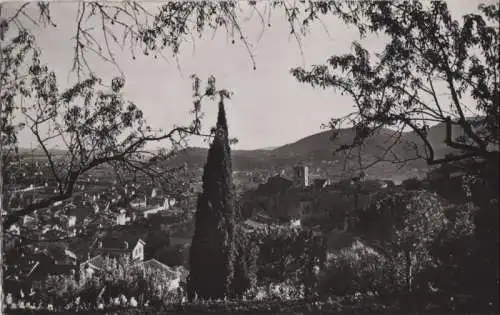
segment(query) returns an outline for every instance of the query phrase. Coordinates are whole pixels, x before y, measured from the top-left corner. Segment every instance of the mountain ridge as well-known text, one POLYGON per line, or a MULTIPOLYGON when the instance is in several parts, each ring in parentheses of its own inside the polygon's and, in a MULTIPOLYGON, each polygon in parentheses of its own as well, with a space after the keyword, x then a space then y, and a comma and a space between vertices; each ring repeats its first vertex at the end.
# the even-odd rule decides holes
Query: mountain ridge
MULTIPOLYGON (((334 151, 344 144, 350 144, 355 134, 353 127, 339 130, 337 137, 332 139, 333 132, 329 130, 310 135, 293 142, 268 150, 259 149, 253 150, 232 150, 233 164, 235 170, 239 171, 259 169, 288 169, 299 163, 307 164, 314 173, 319 169, 319 173, 327 174, 338 174, 343 172, 352 173, 356 168, 351 165, 345 170, 345 159, 341 154, 333 155, 334 151)), ((427 171, 428 167, 424 159, 418 159, 414 147, 418 148, 419 152, 423 153, 423 141, 412 131, 403 133, 399 139, 393 137, 394 131, 387 129, 381 129, 374 135, 366 139, 364 146, 361 152, 361 159, 364 164, 370 164, 383 156, 387 147, 391 147, 400 160, 409 160, 405 165, 391 161, 380 162, 367 171, 368 176, 388 178, 393 177, 409 177, 418 176, 427 171)), ((183 163, 193 167, 203 167, 208 149, 199 147, 190 147, 182 150, 170 160, 169 164, 173 165, 183 163)), ((443 155, 450 151, 444 146, 444 135, 445 127, 438 124, 429 129, 429 140, 438 146, 437 155, 443 155)))
MULTIPOLYGON (((354 165, 360 161, 364 165, 371 164, 383 156, 386 149, 390 147, 399 160, 408 160, 409 162, 403 165, 397 162, 391 154, 393 161, 386 161, 375 164, 366 171, 369 177, 380 177, 384 178, 399 177, 412 177, 421 175, 429 169, 424 159, 416 159, 415 146, 423 154, 423 142, 416 133, 411 131, 403 133, 399 139, 393 137, 394 131, 387 129, 381 129, 374 135, 366 139, 360 154, 353 157, 346 158, 342 153, 334 154, 335 150, 341 146, 352 142, 355 132, 353 128, 340 129, 336 138, 332 139, 333 133, 330 129, 316 133, 278 147, 248 150, 232 150, 233 166, 234 171, 273 170, 289 169, 300 163, 308 165, 312 173, 318 174, 329 177, 340 174, 357 172, 361 171, 359 166, 354 165)), ((208 148, 198 147, 188 147, 181 150, 175 155, 164 163, 168 166, 187 165, 194 168, 201 168, 205 164, 208 148)), ((439 124, 430 128, 428 132, 428 138, 435 148, 435 153, 437 158, 453 151, 444 144, 446 128, 444 124, 439 124)), ((31 149, 21 149, 20 151, 28 155, 31 149)))

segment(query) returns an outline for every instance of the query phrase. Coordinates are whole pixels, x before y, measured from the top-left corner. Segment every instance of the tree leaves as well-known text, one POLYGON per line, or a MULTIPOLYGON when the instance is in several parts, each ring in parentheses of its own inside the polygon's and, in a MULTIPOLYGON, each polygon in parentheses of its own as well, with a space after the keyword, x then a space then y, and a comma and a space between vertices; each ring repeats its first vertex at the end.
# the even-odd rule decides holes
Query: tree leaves
MULTIPOLYGON (((454 159, 475 155, 488 158, 492 156, 485 148, 485 143, 493 143, 498 146, 499 54, 491 47, 498 47, 498 24, 498 6, 479 7, 478 14, 464 15, 462 24, 452 18, 445 2, 432 2, 428 7, 418 2, 405 1, 401 2, 359 2, 355 4, 338 5, 334 13, 342 17, 346 23, 355 25, 363 34, 367 28, 374 33, 382 32, 390 38, 381 54, 370 55, 359 43, 354 42, 351 53, 330 57, 324 65, 313 65, 309 71, 298 67, 291 70, 293 76, 301 82, 324 88, 332 88, 342 94, 347 93, 352 99, 357 109, 344 117, 343 124, 362 125, 375 130, 383 126, 395 126, 402 129, 411 128, 422 139, 427 153, 425 157, 430 164, 449 160, 435 158, 433 145, 427 139, 427 135, 421 128, 436 122, 446 123, 447 115, 453 114, 452 123, 460 126, 472 142, 465 144, 455 140, 449 141, 449 145, 464 151, 454 159), (442 106, 442 98, 435 88, 444 79, 446 87, 452 96, 450 109, 442 106), (485 127, 480 131, 473 129, 465 115, 479 117, 485 127), (472 95, 476 103, 475 109, 462 103, 468 95, 472 95)), ((360 146, 363 141, 356 140, 354 145, 360 146)))
POLYGON ((409 191, 396 191, 379 193, 374 199, 373 205, 359 212, 355 229, 369 244, 376 244, 376 248, 388 258, 393 261, 402 260, 399 266, 406 266, 405 258, 408 254, 414 258, 411 263, 414 274, 423 270, 433 259, 430 254, 432 246, 441 234, 447 228, 446 209, 444 203, 437 195, 423 190, 409 191))

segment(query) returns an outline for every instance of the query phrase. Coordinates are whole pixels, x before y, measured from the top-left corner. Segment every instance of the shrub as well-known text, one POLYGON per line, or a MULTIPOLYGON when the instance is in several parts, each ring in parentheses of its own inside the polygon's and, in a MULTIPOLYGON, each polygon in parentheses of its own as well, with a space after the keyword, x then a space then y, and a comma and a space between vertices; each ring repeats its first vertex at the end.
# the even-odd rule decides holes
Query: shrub
POLYGON ((321 280, 321 290, 322 294, 332 295, 348 295, 357 293, 361 293, 365 294, 371 292, 375 294, 392 290, 388 286, 386 269, 385 271, 383 266, 386 266, 387 260, 370 248, 357 241, 351 246, 343 249, 329 256, 326 268, 321 280))
POLYGON ((446 227, 445 207, 444 203, 436 194, 421 190, 403 191, 398 192, 382 193, 375 197, 373 203, 367 208, 362 210, 358 215, 358 222, 354 230, 369 244, 374 247, 388 259, 388 263, 391 265, 394 283, 400 285, 408 294, 415 289, 415 281, 418 274, 428 266, 434 263, 430 250, 432 245, 446 227))
POLYGON ((249 234, 240 226, 237 226, 235 235, 236 251, 234 266, 234 276, 232 284, 232 295, 236 297, 241 297, 251 288, 255 287, 257 280, 257 261, 259 249, 256 243, 251 239, 249 234))
POLYGON ((103 303, 108 306, 128 306, 132 296, 142 307, 148 300, 150 304, 158 304, 164 302, 179 302, 182 297, 178 291, 173 291, 166 285, 169 283, 167 275, 157 270, 146 269, 132 264, 128 259, 105 259, 103 271, 90 277, 83 279, 78 283, 68 277, 56 276, 51 276, 38 287, 36 288, 39 292, 44 303, 52 303, 56 309, 69 309, 74 310, 77 306, 77 304, 82 305, 89 309, 96 309, 99 303, 103 303), (119 305, 114 305, 117 298, 119 305))
POLYGON ((70 277, 66 276, 56 275, 58 276, 49 276, 44 282, 37 286, 36 284, 34 287, 37 292, 38 290, 38 295, 41 302, 49 304, 49 303, 55 306, 62 306, 67 304, 75 299, 78 294, 79 284, 70 277))
POLYGON ((279 226, 267 226, 269 227, 252 230, 251 237, 259 246, 257 279, 259 283, 267 285, 270 283, 283 283, 288 280, 296 286, 304 285, 306 291, 310 292, 316 285, 317 280, 316 278, 315 269, 322 268, 326 258, 326 243, 322 237, 314 234, 310 231, 303 230, 299 228, 291 228, 279 226))

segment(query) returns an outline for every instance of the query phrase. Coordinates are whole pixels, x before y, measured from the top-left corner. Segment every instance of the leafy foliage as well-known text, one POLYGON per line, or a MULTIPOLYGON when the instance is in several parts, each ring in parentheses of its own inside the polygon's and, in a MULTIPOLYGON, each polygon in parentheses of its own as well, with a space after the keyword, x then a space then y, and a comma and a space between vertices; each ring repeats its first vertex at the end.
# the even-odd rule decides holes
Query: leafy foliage
POLYGON ((440 253, 444 252, 452 254, 444 257, 438 255, 447 269, 440 272, 440 276, 454 271, 454 287, 449 290, 464 292, 477 298, 483 306, 490 304, 498 305, 498 180, 498 164, 493 161, 463 160, 463 161, 444 165, 432 173, 429 180, 431 189, 437 192, 454 203, 453 211, 454 215, 449 218, 453 222, 439 244, 446 247, 436 251, 440 253))
POLYGON ((90 276, 86 276, 79 282, 68 276, 51 276, 41 283, 34 285, 35 295, 24 297, 26 301, 37 303, 41 302, 45 306, 50 304, 57 310, 69 310, 73 311, 95 309, 100 303, 108 307, 118 306, 125 307, 130 306, 129 299, 133 299, 142 306, 147 303, 156 304, 156 306, 163 301, 173 303, 179 298, 178 292, 169 290, 168 285, 169 278, 160 271, 140 267, 125 259, 118 260, 105 258, 103 272, 90 276), (116 304, 117 298, 119 302, 116 304))
POLYGON ((385 256, 392 265, 396 283, 404 290, 410 292, 414 290, 414 278, 428 266, 433 264, 433 259, 429 249, 446 226, 445 206, 436 194, 423 191, 407 191, 403 190, 399 192, 380 193, 370 207, 361 210, 355 229, 367 242, 385 256))
POLYGON ((258 267, 257 263, 259 254, 259 248, 256 243, 246 231, 239 225, 236 228, 235 236, 236 252, 234 264, 234 278, 232 284, 232 294, 237 297, 241 297, 250 290, 256 287, 257 283, 257 275, 258 267))
POLYGON ((283 283, 287 280, 295 286, 304 285, 306 290, 315 290, 317 283, 315 270, 323 268, 326 258, 326 242, 321 236, 315 235, 310 231, 297 228, 292 228, 276 226, 268 226, 270 227, 254 229, 249 236, 258 244, 259 250, 257 265, 259 266, 257 274, 258 284, 283 283))
MULTIPOLYGON (((499 69, 498 34, 499 10, 498 4, 480 6, 478 12, 464 16, 462 24, 453 19, 445 2, 433 2, 428 5, 418 2, 406 1, 402 2, 367 2, 347 3, 342 7, 344 21, 359 28, 362 35, 368 32, 383 34, 390 38, 382 53, 373 55, 358 43, 353 43, 353 53, 331 57, 326 64, 313 66, 311 70, 293 69, 292 73, 299 81, 324 88, 333 88, 351 96, 357 110, 342 119, 333 119, 330 126, 335 129, 345 122, 354 126, 357 134, 352 144, 345 146, 343 150, 362 146, 363 141, 382 127, 395 127, 394 137, 399 138, 403 130, 411 128, 424 143, 425 157, 430 164, 474 156, 489 159, 495 157, 498 151, 499 87, 498 73, 499 69), (430 124, 437 122, 446 123, 448 130, 445 141, 446 145, 460 151, 452 157, 437 158, 434 153, 434 146, 426 136, 430 124), (446 106, 447 101, 438 93, 442 89, 446 89, 450 96, 450 107, 446 106), (459 137, 451 134, 451 126, 458 126, 464 135, 459 137), (470 99, 475 106, 466 105, 470 99)), ((332 9, 326 7, 326 13, 332 9)))
POLYGON ((386 259, 376 252, 360 243, 354 243, 351 247, 345 248, 331 255, 328 259, 325 273, 322 278, 321 285, 322 294, 327 295, 337 295, 341 296, 357 294, 383 294, 391 291, 388 275, 390 272, 387 268, 386 259))
POLYGON ((468 268, 471 262, 474 258, 472 257, 474 242, 474 229, 475 231, 474 216, 478 209, 469 203, 450 207, 446 212, 446 216, 448 220, 446 229, 442 231, 431 249, 431 253, 436 259, 437 264, 434 268, 430 268, 427 280, 433 284, 433 286, 450 294, 465 293, 469 293, 466 287, 468 268))

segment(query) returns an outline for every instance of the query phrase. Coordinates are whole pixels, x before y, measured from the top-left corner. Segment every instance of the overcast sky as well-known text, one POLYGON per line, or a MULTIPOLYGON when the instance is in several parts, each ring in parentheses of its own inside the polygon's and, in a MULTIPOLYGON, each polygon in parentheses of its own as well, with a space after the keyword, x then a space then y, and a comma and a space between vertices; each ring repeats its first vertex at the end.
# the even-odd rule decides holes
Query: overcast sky
MULTIPOLYGON (((194 73, 204 80, 211 74, 217 78, 217 86, 231 90, 235 94, 226 107, 231 137, 237 137, 239 142, 233 149, 254 149, 283 145, 320 131, 322 123, 327 123, 330 118, 347 114, 352 108, 350 97, 338 95, 334 92, 314 89, 307 85, 298 83, 290 74, 290 68, 322 63, 330 56, 348 52, 353 41, 359 39, 356 29, 349 29, 334 18, 325 21, 325 27, 317 23, 311 28, 311 32, 303 39, 302 45, 304 54, 302 55, 294 38, 290 37, 286 19, 274 12, 271 28, 267 28, 260 38, 261 24, 255 17, 245 24, 245 30, 251 43, 257 67, 254 71, 248 52, 238 40, 234 46, 224 33, 196 39, 194 45, 187 44, 182 47, 177 61, 169 57, 169 61, 138 55, 135 61, 129 52, 116 50, 116 58, 126 77, 125 96, 136 103, 144 112, 149 123, 154 127, 170 128, 174 124, 181 124, 187 121, 192 102, 191 80, 189 76, 194 73)), ((58 28, 48 28, 38 31, 37 40, 43 51, 42 57, 56 72, 61 85, 65 86, 72 63, 73 51, 71 38, 74 34, 77 3, 51 3, 51 11, 58 28)), ((448 3, 454 13, 461 14, 474 10, 480 1, 454 0, 448 3)), ((210 126, 215 123, 217 104, 204 104, 203 110, 206 114, 205 125, 210 126)), ((373 51, 381 49, 384 43, 383 39, 372 36, 363 41, 364 46, 373 51)), ((119 73, 115 68, 96 63, 101 75, 110 77, 119 73)), ((20 135, 21 146, 28 147, 33 139, 26 131, 20 135)), ((193 139, 190 145, 203 146, 203 142, 193 139)), ((12 4, 10 9, 14 8, 20 4, 12 4)))

